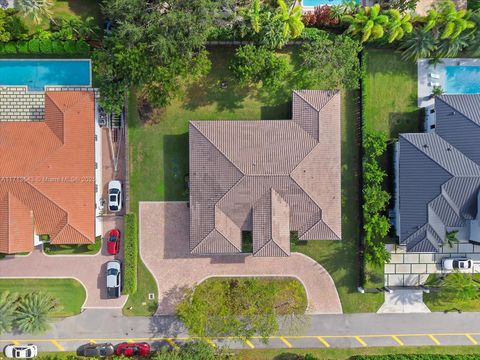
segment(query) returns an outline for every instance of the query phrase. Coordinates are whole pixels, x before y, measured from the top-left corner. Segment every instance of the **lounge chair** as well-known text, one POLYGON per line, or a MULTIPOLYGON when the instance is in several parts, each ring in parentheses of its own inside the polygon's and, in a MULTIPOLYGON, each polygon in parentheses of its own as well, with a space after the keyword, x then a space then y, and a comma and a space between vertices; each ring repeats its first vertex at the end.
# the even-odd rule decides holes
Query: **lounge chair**
POLYGON ((433 79, 440 79, 440 76, 438 74, 434 73, 429 73, 429 77, 433 79))
POLYGON ((440 83, 435 81, 430 81, 428 84, 429 88, 430 87, 440 86, 440 83))

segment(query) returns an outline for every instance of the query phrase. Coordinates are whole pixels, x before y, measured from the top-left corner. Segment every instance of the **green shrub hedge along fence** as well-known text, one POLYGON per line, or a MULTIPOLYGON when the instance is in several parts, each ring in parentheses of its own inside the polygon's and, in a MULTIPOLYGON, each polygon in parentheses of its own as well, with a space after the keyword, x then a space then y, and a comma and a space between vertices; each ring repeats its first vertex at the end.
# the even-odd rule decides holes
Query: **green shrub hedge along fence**
POLYGON ((90 53, 90 47, 84 40, 76 41, 62 41, 48 40, 32 39, 28 41, 9 42, 7 43, 0 43, 0 54, 8 55, 15 54, 27 55, 28 54, 63 55, 61 54, 70 55, 77 55, 88 56, 90 53))
POLYGON ((138 248, 138 239, 137 216, 134 212, 129 214, 125 215, 124 220, 125 224, 124 239, 124 275, 123 294, 132 294, 136 292, 137 288, 137 270, 138 248))
POLYGON ((475 360, 479 359, 479 355, 471 355, 467 354, 461 355, 434 354, 392 354, 390 355, 358 355, 351 358, 354 360, 475 360))

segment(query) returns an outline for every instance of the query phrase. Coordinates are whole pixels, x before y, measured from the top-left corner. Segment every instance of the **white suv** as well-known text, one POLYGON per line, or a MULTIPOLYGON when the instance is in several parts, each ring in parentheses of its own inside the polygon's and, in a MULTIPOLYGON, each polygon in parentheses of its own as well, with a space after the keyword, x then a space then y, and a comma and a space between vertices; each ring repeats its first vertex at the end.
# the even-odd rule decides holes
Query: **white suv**
POLYGON ((122 207, 122 189, 121 182, 117 180, 113 180, 109 182, 108 187, 108 207, 111 212, 117 212, 121 211, 122 207))
POLYGON ((5 347, 4 351, 5 357, 10 358, 22 359, 26 359, 33 358, 37 356, 37 346, 33 344, 23 345, 18 345, 10 344, 5 347))

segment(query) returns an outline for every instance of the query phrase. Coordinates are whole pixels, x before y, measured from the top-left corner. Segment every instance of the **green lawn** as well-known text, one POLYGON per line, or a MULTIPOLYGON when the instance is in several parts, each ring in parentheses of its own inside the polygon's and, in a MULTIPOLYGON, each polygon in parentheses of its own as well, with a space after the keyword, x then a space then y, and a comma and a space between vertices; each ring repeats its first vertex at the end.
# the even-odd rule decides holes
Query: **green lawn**
POLYGON ((472 346, 424 346, 420 347, 408 346, 400 347, 375 347, 353 348, 325 348, 303 349, 291 349, 287 350, 283 349, 266 350, 266 349, 243 350, 235 352, 239 355, 241 360, 249 360, 294 359, 293 354, 311 354, 319 359, 340 360, 347 360, 351 359, 356 355, 379 355, 402 354, 444 354, 453 355, 478 354, 478 347, 472 346))
MULTIPOLYGON (((100 28, 102 25, 102 20, 99 0, 54 0, 51 10, 53 18, 68 15, 75 15, 84 19, 87 17, 91 16, 97 19, 100 28)), ((49 18, 43 18, 40 24, 35 24, 32 18, 27 17, 24 21, 31 32, 35 32, 36 30, 49 28, 49 18)))
MULTIPOLYGON (((194 119, 199 120, 232 119, 291 119, 291 104, 292 90, 302 88, 322 88, 321 84, 315 83, 315 79, 304 79, 296 69, 301 68, 294 48, 285 50, 283 56, 288 57, 292 69, 283 88, 275 92, 269 92, 257 87, 247 88, 238 86, 230 76, 228 65, 234 51, 230 48, 211 48, 212 69, 209 75, 186 89, 183 96, 175 100, 163 110, 156 109, 153 116, 146 120, 140 120, 134 110, 135 98, 131 97, 129 102, 130 180, 132 211, 138 211, 138 200, 164 201, 187 200, 187 195, 184 189, 184 177, 188 172, 188 121, 194 119), (228 85, 226 91, 220 87, 220 82, 226 80, 228 85)), ((358 111, 355 92, 344 92, 342 98, 343 107, 342 140, 342 171, 343 241, 311 241, 306 244, 293 245, 291 250, 305 253, 321 263, 331 274, 337 286, 345 312, 367 312, 376 311, 383 302, 383 294, 361 294, 357 292, 357 243, 359 234, 358 191, 358 172, 355 165, 358 160, 358 145, 355 139, 355 129, 354 114, 358 111)))
POLYGON ((102 237, 98 235, 94 244, 84 245, 56 245, 45 243, 43 247, 44 252, 49 255, 92 255, 96 254, 100 251, 102 243, 102 237))
POLYGON ((402 60, 399 54, 389 50, 367 50, 367 75, 364 90, 364 119, 367 131, 370 129, 387 133, 391 139, 397 138, 399 133, 406 132, 414 132, 419 130, 419 111, 417 105, 417 67, 415 63, 402 60))
MULTIPOLYGON (((423 298, 425 303, 429 309, 433 312, 437 312, 452 311, 459 310, 469 312, 476 312, 480 311, 480 296, 475 299, 471 300, 462 300, 458 299, 454 302, 446 302, 440 297, 438 292, 432 292, 428 294, 425 292, 423 298)), ((426 284, 434 284, 437 280, 437 275, 431 274, 427 280, 426 284)), ((480 274, 474 274, 474 279, 480 283, 480 274)))
POLYGON ((63 309, 54 314, 55 317, 61 317, 72 316, 80 313, 82 306, 86 299, 86 292, 84 288, 77 280, 71 279, 0 279, 0 292, 7 290, 21 294, 26 294, 35 291, 41 291, 49 294, 58 299, 63 308, 63 309))

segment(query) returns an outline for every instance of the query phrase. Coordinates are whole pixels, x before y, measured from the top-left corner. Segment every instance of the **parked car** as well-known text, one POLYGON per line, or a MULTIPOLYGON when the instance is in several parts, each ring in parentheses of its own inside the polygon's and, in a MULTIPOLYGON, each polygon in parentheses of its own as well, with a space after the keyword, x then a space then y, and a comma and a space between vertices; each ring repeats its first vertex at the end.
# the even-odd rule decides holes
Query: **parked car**
POLYGON ((121 211, 122 207, 122 193, 121 182, 117 180, 113 180, 109 182, 108 187, 108 204, 109 210, 113 212, 117 212, 121 211))
POLYGON ((110 356, 114 354, 114 346, 110 343, 90 343, 81 346, 77 351, 77 356, 90 357, 106 357, 110 356))
POLYGON ((118 344, 116 347, 116 352, 115 350, 116 355, 121 356, 131 357, 132 356, 148 356, 150 353, 150 346, 149 344, 145 342, 139 343, 131 343, 123 342, 125 343, 118 344))
POLYGON ((107 296, 110 298, 116 298, 120 297, 121 289, 121 263, 116 260, 107 262, 107 296))
POLYGON ((4 349, 4 353, 5 357, 9 358, 24 359, 33 358, 37 356, 37 346, 33 344, 24 345, 20 345, 8 344, 4 349))
POLYGON ((119 230, 117 229, 113 229, 109 231, 108 236, 107 245, 107 249, 109 254, 114 255, 118 254, 120 249, 120 242, 121 234, 119 230))
POLYGON ((473 266, 473 261, 467 258, 444 258, 442 261, 442 268, 445 270, 467 270, 472 268, 473 266))

